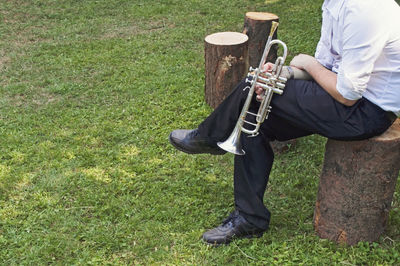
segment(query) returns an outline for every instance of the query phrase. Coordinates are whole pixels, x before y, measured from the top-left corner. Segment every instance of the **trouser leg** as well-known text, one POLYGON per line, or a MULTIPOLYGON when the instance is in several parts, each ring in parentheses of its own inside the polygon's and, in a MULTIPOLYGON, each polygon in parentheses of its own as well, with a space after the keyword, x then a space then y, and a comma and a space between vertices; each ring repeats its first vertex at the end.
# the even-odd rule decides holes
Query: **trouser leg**
MULTIPOLYGON (((248 137, 242 133, 241 141, 246 153, 244 156, 235 156, 234 171, 234 192, 236 209, 249 221, 258 227, 267 229, 270 218, 270 213, 263 203, 263 198, 272 166, 274 157, 272 149, 269 142, 275 139, 275 136, 260 132, 259 136, 255 137, 248 137)), ((199 126, 199 131, 201 135, 213 142, 223 141, 227 139, 235 126, 245 101, 248 96, 248 89, 245 89, 249 84, 242 81, 232 92, 199 126)), ((279 136, 289 139, 307 135, 311 133, 310 132, 295 128, 283 120, 278 119, 271 117, 273 124, 281 124, 275 127, 280 128, 282 132, 279 136)), ((259 103, 254 98, 251 105, 251 112, 256 113, 259 107, 259 103)))
POLYGON ((270 213, 263 203, 263 199, 273 162, 274 158, 274 154, 268 139, 267 139, 262 136, 251 138, 243 137, 241 141, 246 154, 241 156, 235 154, 234 163, 234 191, 235 207, 249 222, 262 229, 267 229, 270 219, 270 213))
MULTIPOLYGON (((273 161, 273 153, 269 144, 269 140, 287 140, 316 133, 330 138, 348 140, 365 139, 384 132, 391 124, 384 111, 364 98, 351 107, 344 106, 336 101, 313 81, 290 80, 287 84, 283 95, 274 95, 271 102, 272 110, 268 119, 261 125, 259 137, 251 138, 242 135, 243 148, 247 153, 243 156, 235 156, 234 182, 235 204, 240 213, 245 216, 248 221, 261 228, 267 228, 270 215, 263 203, 263 197, 273 161)), ((199 126, 200 135, 214 142, 225 140, 230 134, 235 125, 249 90, 242 91, 247 83, 241 82, 228 98, 199 126)), ((258 103, 252 102, 252 108, 256 108, 258 103)))
POLYGON ((249 222, 258 227, 263 229, 267 229, 270 221, 270 212, 264 205, 263 200, 274 158, 274 154, 270 144, 270 140, 280 139, 284 140, 296 138, 312 134, 312 132, 294 126, 287 121, 271 113, 269 117, 266 121, 270 126, 262 125, 258 137, 250 137, 243 135, 241 139, 242 146, 245 151, 245 155, 240 156, 236 155, 234 162, 234 185, 235 207, 249 222))
POLYGON ((229 136, 236 124, 236 123, 248 94, 249 89, 245 89, 249 84, 242 80, 231 93, 199 126, 198 128, 201 136, 208 139, 210 141, 215 143, 217 142, 226 140, 229 136))

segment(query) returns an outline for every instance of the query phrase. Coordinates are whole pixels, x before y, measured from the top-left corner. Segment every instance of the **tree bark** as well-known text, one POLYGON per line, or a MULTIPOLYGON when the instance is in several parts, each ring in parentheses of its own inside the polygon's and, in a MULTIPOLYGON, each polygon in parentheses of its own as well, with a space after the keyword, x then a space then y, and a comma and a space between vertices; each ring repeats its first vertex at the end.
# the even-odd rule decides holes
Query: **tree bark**
POLYGON ((361 241, 367 241, 372 242, 378 240, 387 225, 388 216, 400 168, 400 118, 383 135, 362 141, 339 141, 328 139, 326 146, 325 159, 321 175, 314 215, 314 227, 317 233, 322 238, 326 238, 341 243, 353 245, 361 241))
POLYGON ((212 108, 216 108, 229 94, 236 85, 244 78, 247 73, 248 67, 248 38, 245 34, 234 32, 220 32, 209 35, 205 38, 205 100, 212 108))
MULTIPOLYGON (((272 22, 275 21, 279 22, 279 17, 275 14, 264 12, 247 12, 245 17, 243 33, 249 37, 249 65, 255 68, 258 67, 271 29, 272 22)), ((267 62, 275 62, 277 55, 277 47, 271 47, 271 50, 267 58, 267 62)), ((274 35, 273 40, 277 38, 277 30, 274 35)))

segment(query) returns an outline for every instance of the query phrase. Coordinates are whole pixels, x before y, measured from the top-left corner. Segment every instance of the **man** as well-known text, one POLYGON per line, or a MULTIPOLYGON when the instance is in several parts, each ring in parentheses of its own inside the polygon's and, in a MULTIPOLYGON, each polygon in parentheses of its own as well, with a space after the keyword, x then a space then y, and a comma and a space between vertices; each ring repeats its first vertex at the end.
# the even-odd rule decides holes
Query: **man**
MULTIPOLYGON (((283 95, 274 95, 271 102, 272 110, 268 118, 261 126, 259 135, 255 137, 242 136, 243 149, 247 152, 244 156, 235 156, 234 165, 234 181, 235 211, 219 226, 203 234, 203 240, 211 244, 229 243, 233 238, 260 236, 267 230, 271 214, 262 202, 274 156, 269 142, 276 139, 282 141, 317 133, 329 138, 341 140, 357 140, 369 138, 382 133, 400 116, 400 8, 394 0, 326 0, 322 6, 323 16, 321 35, 314 57, 302 54, 294 57, 290 64, 295 74, 286 84, 283 95), (301 71, 305 71, 313 78, 310 80, 295 79, 301 71)), ((244 89, 248 84, 243 81, 221 105, 194 130, 174 130, 170 136, 170 141, 178 150, 193 154, 198 153, 225 154, 215 143, 227 139, 235 125, 248 92, 244 89)), ((255 98, 251 105, 251 109, 257 110, 259 105, 255 98)), ((265 71, 271 70, 271 64, 265 64, 265 71)), ((256 89, 258 96, 262 93, 262 89, 256 89)))

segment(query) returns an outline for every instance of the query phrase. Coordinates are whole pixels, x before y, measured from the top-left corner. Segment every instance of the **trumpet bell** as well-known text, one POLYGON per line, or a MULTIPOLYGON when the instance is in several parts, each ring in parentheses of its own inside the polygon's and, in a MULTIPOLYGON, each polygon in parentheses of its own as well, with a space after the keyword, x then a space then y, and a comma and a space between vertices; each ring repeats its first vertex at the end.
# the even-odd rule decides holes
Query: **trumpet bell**
POLYGON ((241 131, 239 127, 237 125, 234 130, 231 134, 228 139, 223 142, 218 142, 217 145, 222 149, 228 152, 238 155, 243 155, 246 153, 245 152, 242 148, 242 146, 240 140, 241 131))

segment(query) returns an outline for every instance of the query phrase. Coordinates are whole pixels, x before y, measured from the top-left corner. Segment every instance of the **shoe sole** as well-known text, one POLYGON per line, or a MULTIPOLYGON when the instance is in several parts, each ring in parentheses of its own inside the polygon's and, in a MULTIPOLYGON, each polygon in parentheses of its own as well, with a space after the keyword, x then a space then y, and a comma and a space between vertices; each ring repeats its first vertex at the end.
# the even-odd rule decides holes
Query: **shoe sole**
POLYGON ((261 238, 263 236, 264 232, 260 232, 262 233, 258 233, 249 235, 241 236, 239 237, 234 235, 229 241, 219 243, 215 242, 207 242, 206 240, 202 239, 206 244, 217 247, 223 245, 227 245, 231 243, 233 241, 237 239, 246 239, 257 238, 261 238))
POLYGON ((177 149, 188 154, 206 154, 219 155, 223 155, 227 152, 223 151, 207 152, 200 152, 202 153, 187 150, 180 146, 172 140, 171 136, 170 134, 168 138, 170 143, 177 149))

